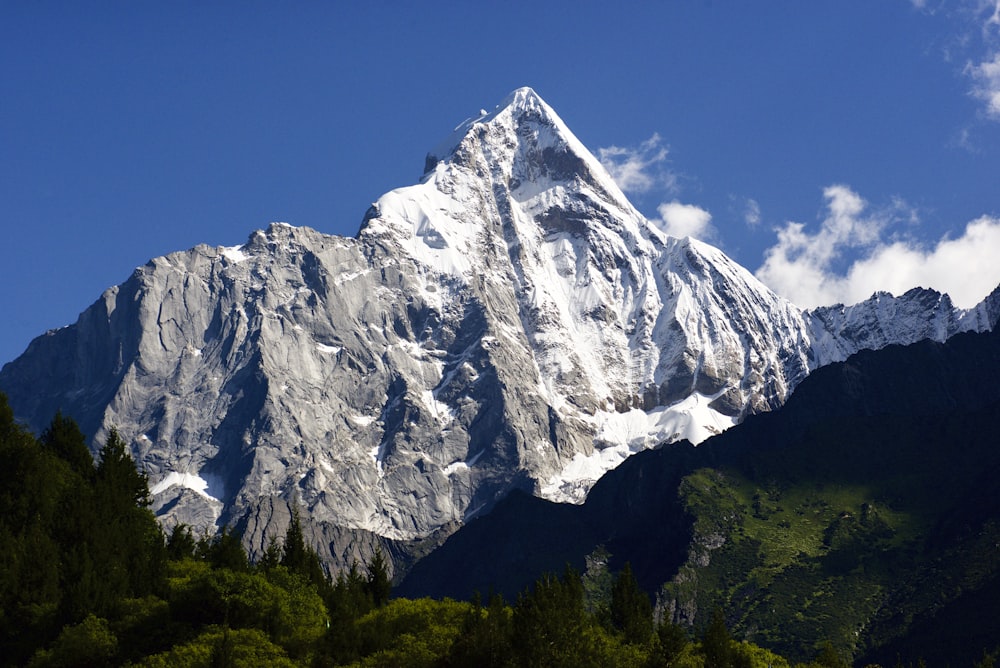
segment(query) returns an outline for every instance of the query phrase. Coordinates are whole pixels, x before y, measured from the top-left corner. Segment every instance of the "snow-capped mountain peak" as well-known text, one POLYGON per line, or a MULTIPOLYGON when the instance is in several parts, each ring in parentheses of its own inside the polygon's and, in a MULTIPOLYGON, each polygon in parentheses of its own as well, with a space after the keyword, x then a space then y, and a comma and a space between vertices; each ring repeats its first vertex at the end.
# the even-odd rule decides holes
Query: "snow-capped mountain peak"
POLYGON ((597 479, 636 451, 685 438, 697 443, 753 413, 778 407, 810 370, 860 349, 994 325, 995 303, 964 314, 922 293, 805 313, 773 293, 717 249, 692 239, 674 239, 655 229, 628 201, 604 168, 532 89, 521 87, 491 112, 467 120, 431 154, 421 182, 386 193, 370 209, 355 240, 276 223, 238 247, 193 249, 154 260, 85 310, 76 324, 38 338, 23 355, 0 371, 0 385, 20 418, 41 431, 59 408, 99 438, 113 425, 127 439, 156 492, 156 508, 165 521, 207 526, 239 523, 253 549, 285 530, 292 502, 303 505, 323 551, 339 564, 365 558, 378 540, 418 540, 449 531, 518 487, 555 500, 580 502, 597 479))

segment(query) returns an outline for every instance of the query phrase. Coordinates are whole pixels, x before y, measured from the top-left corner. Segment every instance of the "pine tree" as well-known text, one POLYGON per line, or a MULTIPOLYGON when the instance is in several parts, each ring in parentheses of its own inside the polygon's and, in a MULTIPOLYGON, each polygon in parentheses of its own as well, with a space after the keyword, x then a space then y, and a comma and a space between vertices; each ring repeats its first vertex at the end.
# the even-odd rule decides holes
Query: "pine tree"
POLYGON ((147 508, 152 502, 149 492, 147 475, 138 471, 131 456, 127 445, 116 430, 112 427, 105 444, 99 452, 99 462, 97 466, 97 487, 99 492, 110 496, 113 503, 147 508))
POLYGON ((633 574, 630 564, 626 563, 622 571, 618 576, 612 587, 610 612, 612 624, 624 635, 626 642, 637 644, 645 644, 649 642, 653 632, 653 624, 652 605, 648 595, 640 588, 633 574))
POLYGON ((220 533, 213 537, 204 536, 198 543, 195 550, 196 556, 209 562, 215 568, 226 569, 241 573, 249 571, 249 562, 246 552, 243 547, 240 536, 225 526, 220 533))
POLYGON ((689 644, 688 635, 684 628, 669 621, 664 621, 656 629, 656 640, 650 653, 649 668, 664 667, 671 666, 689 644))
POLYGON ((581 641, 589 621, 585 607, 582 581, 578 572, 568 565, 561 579, 546 573, 535 584, 532 590, 521 594, 515 607, 512 620, 514 646, 521 664, 527 666, 578 665, 582 659, 580 655, 582 648, 581 641))
POLYGON ((58 628, 54 613, 61 596, 61 551, 56 531, 65 491, 75 477, 70 473, 68 465, 44 450, 26 430, 16 423, 5 396, 0 392, 0 631, 1 663, 24 664, 40 643, 51 639, 58 628))
POLYGON ((367 568, 367 589, 370 595, 372 602, 375 607, 380 607, 386 604, 389 600, 391 593, 391 581, 388 574, 388 564, 383 554, 381 547, 377 547, 374 555, 367 568))
POLYGON ((705 656, 706 667, 713 668, 729 668, 732 664, 732 640, 725 622, 722 610, 717 607, 713 612, 712 619, 702 639, 702 650, 705 656))
POLYGON ((338 665, 351 663, 360 658, 361 638, 356 622, 362 616, 371 610, 373 606, 367 587, 367 582, 361 574, 356 560, 347 572, 339 571, 334 585, 330 589, 326 597, 327 608, 330 616, 330 625, 325 640, 326 651, 333 662, 338 665))
POLYGON ((293 573, 297 574, 314 585, 322 592, 329 586, 318 555, 315 550, 306 545, 302 529, 301 520, 298 509, 294 508, 289 526, 286 534, 280 563, 293 573))
POLYGON ((269 539, 268 544, 263 554, 255 566, 259 569, 266 572, 273 569, 281 564, 282 554, 282 548, 277 539, 277 537, 272 535, 269 539))
POLYGON ((492 594, 488 607, 484 608, 478 592, 473 600, 472 606, 463 624, 462 630, 449 652, 449 665, 462 666, 476 666, 484 668, 500 668, 511 665, 512 643, 511 610, 504 602, 501 594, 492 594))
POLYGON ((189 526, 183 523, 178 523, 172 530, 167 542, 167 555, 169 559, 176 561, 193 557, 195 553, 196 543, 189 526))
POLYGON ((13 411, 9 404, 8 396, 0 391, 0 443, 6 443, 15 435, 22 433, 24 432, 15 421, 13 411))
POLYGON ((333 585, 328 592, 327 604, 332 616, 342 620, 355 620, 372 610, 373 606, 366 579, 362 576, 358 564, 354 560, 347 572, 340 571, 333 585))
POLYGON ((815 660, 815 663, 826 668, 849 668, 849 663, 842 658, 836 650, 830 640, 826 640, 820 645, 820 650, 815 660))
POLYGON ((162 530, 149 508, 151 501, 146 474, 138 471, 125 443, 116 429, 111 429, 105 444, 100 450, 94 485, 96 524, 92 531, 90 540, 92 561, 100 570, 100 589, 93 611, 102 617, 120 598, 148 595, 162 588, 165 576, 166 548, 162 530))
POLYGON ((94 475, 94 460, 86 444, 86 438, 75 422, 63 416, 61 412, 57 412, 50 425, 42 435, 41 442, 45 448, 68 463, 73 471, 88 479, 94 475))
POLYGON ((281 564, 293 572, 301 573, 306 567, 307 551, 301 527, 300 515, 297 506, 292 511, 291 519, 285 536, 281 564))

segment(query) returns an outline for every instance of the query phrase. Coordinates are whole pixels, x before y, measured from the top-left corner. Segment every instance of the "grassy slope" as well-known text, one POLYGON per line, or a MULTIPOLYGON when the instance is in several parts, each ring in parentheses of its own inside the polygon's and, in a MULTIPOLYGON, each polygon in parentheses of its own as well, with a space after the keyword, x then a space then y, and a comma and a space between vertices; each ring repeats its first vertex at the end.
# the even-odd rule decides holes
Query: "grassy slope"
MULTIPOLYGON (((991 584, 1000 572, 995 556, 1000 512, 994 473, 1000 471, 996 436, 991 426, 1000 409, 996 403, 968 413, 957 411, 942 415, 882 415, 814 423, 797 435, 779 434, 775 444, 743 448, 733 443, 710 454, 714 465, 698 469, 684 479, 678 492, 695 520, 695 537, 689 560, 663 592, 678 608, 702 625, 714 605, 723 605, 737 634, 794 658, 813 657, 818 643, 828 638, 844 656, 862 656, 888 644, 914 659, 935 657, 942 643, 919 642, 927 633, 911 637, 921 624, 964 637, 967 626, 955 607, 952 622, 930 623, 936 611, 956 602, 962 594, 991 584)), ((989 629, 965 642, 979 655, 984 644, 999 642, 989 629)))

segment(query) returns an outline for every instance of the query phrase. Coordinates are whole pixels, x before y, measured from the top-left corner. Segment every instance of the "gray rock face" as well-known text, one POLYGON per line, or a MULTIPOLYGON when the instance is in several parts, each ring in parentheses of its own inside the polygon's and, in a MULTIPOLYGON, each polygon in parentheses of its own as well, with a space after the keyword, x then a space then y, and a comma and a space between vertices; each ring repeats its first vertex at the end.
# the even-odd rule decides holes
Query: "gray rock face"
POLYGON ((814 309, 808 313, 817 366, 843 360, 862 349, 878 349, 890 344, 908 344, 925 339, 942 341, 961 331, 990 331, 1000 317, 1000 287, 975 308, 965 311, 954 308, 949 296, 930 289, 915 288, 898 297, 883 292, 877 293, 867 300, 852 306, 836 305, 814 309))
POLYGON ((520 88, 492 113, 467 123, 429 157, 422 183, 390 192, 373 205, 354 240, 275 223, 234 248, 199 247, 152 260, 84 312, 75 325, 42 335, 0 373, 0 382, 19 418, 40 431, 59 408, 101 443, 112 425, 130 442, 135 458, 150 476, 156 511, 167 526, 182 521, 201 529, 238 524, 252 552, 286 529, 292 503, 302 508, 316 546, 335 566, 366 559, 379 544, 402 565, 516 487, 560 501, 581 502, 595 480, 635 451, 685 437, 696 443, 752 414, 779 406, 810 370, 863 349, 993 326, 1000 296, 967 313, 956 312, 945 295, 917 290, 898 298, 879 294, 863 304, 803 312, 769 290, 718 250, 694 240, 670 238, 639 215, 595 159, 532 90, 520 88))

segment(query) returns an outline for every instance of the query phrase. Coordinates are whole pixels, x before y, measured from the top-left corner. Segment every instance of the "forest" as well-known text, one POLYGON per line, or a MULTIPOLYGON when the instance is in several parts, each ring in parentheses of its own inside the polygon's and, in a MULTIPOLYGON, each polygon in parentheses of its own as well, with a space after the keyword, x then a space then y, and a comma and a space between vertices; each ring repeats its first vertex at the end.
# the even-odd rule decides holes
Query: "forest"
MULTIPOLYGON (((385 557, 378 552, 370 562, 330 576, 315 551, 304 542, 300 516, 296 513, 283 540, 272 540, 262 558, 251 564, 237 534, 224 530, 213 536, 197 536, 183 524, 165 534, 151 511, 147 477, 137 469, 122 438, 112 430, 94 459, 85 436, 72 420, 58 413, 39 438, 17 424, 5 396, 0 395, 0 663, 13 666, 609 666, 709 668, 778 667, 793 665, 770 650, 732 638, 719 608, 704 629, 687 629, 655 618, 651 597, 640 588, 628 563, 615 574, 598 568, 582 574, 567 566, 561 574, 545 574, 511 601, 489 591, 468 601, 394 598, 385 557)), ((817 638, 815 658, 801 668, 850 666, 829 643, 817 638)), ((985 654, 977 666, 993 666, 997 655, 985 654)))

